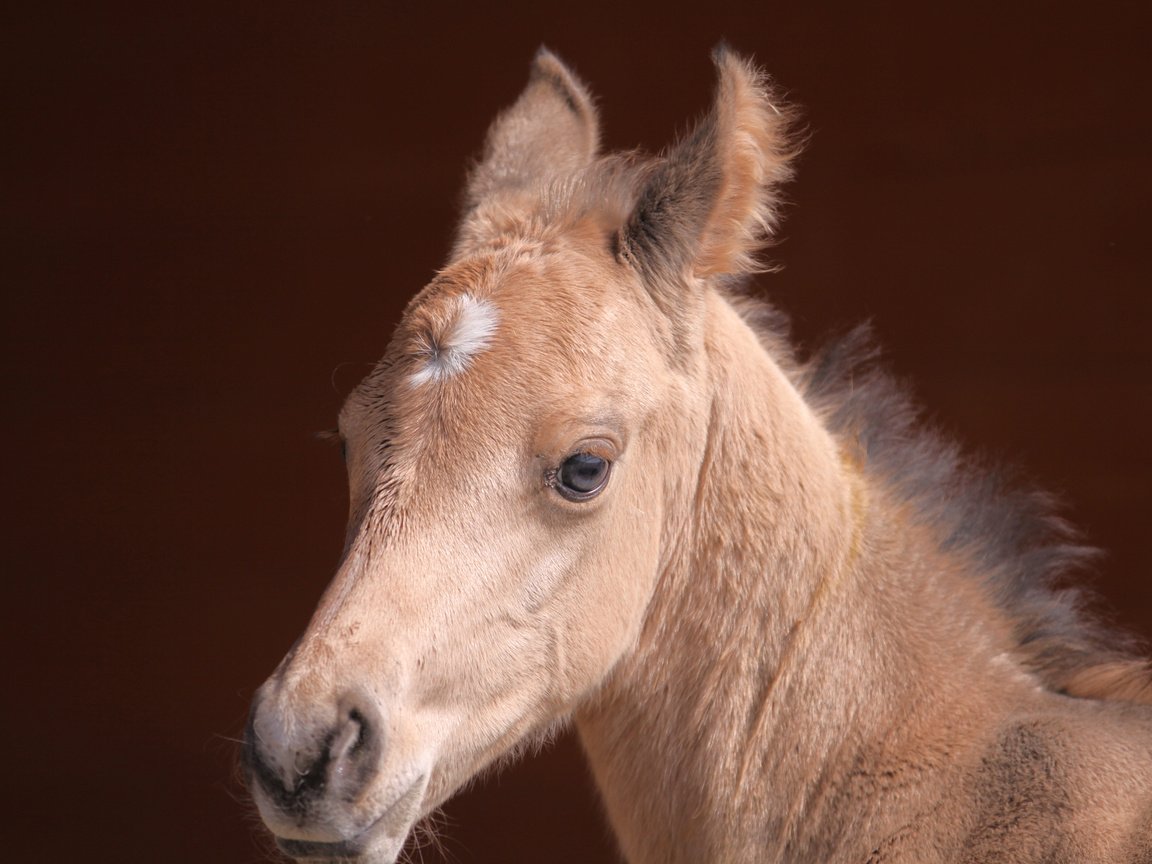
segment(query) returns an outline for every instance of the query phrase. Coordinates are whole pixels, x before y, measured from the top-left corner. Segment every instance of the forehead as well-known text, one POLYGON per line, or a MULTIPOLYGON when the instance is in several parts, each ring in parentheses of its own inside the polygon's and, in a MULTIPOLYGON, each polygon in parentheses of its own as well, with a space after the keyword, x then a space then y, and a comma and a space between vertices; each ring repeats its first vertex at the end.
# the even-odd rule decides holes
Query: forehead
POLYGON ((443 272, 412 301, 395 333, 384 359, 350 396, 341 415, 342 429, 361 434, 383 423, 392 437, 414 427, 445 436, 463 426, 486 425, 560 398, 579 399, 599 391, 616 391, 625 346, 638 337, 629 310, 633 287, 606 254, 601 261, 590 255, 508 252, 456 264, 443 272))

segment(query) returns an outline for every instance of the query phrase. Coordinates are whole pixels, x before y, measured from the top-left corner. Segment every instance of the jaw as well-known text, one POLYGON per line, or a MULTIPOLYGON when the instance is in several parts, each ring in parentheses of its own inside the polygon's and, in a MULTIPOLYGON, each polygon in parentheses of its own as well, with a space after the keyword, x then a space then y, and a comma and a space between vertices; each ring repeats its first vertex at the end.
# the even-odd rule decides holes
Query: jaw
POLYGON ((323 829, 304 830, 297 826, 285 823, 283 817, 270 819, 263 802, 258 802, 262 815, 275 836, 276 844, 283 853, 299 862, 356 861, 365 864, 391 864, 396 861, 407 837, 416 823, 431 807, 423 806, 428 780, 428 772, 420 773, 392 802, 349 820, 345 817, 339 821, 365 826, 343 830, 323 829))

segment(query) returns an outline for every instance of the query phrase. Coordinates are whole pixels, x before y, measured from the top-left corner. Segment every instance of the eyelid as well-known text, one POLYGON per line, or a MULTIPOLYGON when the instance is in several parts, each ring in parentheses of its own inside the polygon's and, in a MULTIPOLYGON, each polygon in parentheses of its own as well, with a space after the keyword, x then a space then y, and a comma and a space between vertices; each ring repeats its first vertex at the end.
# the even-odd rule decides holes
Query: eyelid
POLYGON ((572 456, 583 453, 603 458, 610 463, 615 462, 619 455, 619 446, 611 439, 599 435, 582 439, 570 447, 559 460, 560 464, 572 456))

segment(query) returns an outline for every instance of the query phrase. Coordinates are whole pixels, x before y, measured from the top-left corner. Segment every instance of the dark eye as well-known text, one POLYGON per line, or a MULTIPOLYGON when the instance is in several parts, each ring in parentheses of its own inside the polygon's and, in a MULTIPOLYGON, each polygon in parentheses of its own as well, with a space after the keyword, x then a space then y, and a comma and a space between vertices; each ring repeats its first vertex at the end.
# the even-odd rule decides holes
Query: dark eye
POLYGON ((570 500, 577 501, 587 500, 596 496, 605 486, 609 475, 610 467, 608 460, 593 454, 580 452, 568 456, 562 464, 555 478, 555 489, 570 500))

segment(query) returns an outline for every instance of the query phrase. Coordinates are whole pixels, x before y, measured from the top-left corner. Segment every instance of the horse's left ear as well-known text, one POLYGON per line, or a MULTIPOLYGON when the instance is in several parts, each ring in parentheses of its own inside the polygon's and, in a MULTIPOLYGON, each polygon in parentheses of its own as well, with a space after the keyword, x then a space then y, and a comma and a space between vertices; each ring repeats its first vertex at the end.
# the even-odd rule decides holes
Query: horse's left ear
POLYGON ((674 300, 659 295, 688 279, 749 273, 757 269, 756 252, 770 240, 779 217, 778 186, 792 175, 788 162, 798 148, 790 130, 790 113, 771 99, 764 76, 753 65, 722 46, 712 55, 720 76, 713 106, 708 115, 664 156, 646 180, 633 211, 620 230, 617 244, 620 257, 638 267, 661 301, 674 300))
POLYGON ((488 132, 482 157, 471 171, 465 191, 465 209, 459 230, 454 258, 472 249, 500 231, 503 214, 512 214, 536 193, 541 183, 570 174, 588 165, 596 155, 599 144, 599 124, 596 109, 585 86, 556 55, 541 46, 534 59, 528 83, 516 102, 497 117, 488 132))

